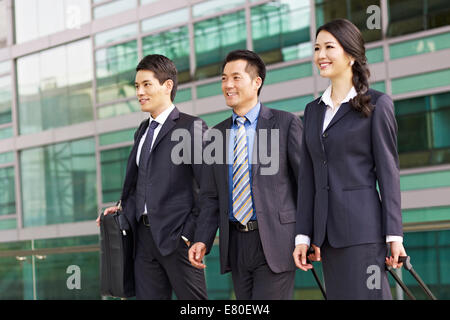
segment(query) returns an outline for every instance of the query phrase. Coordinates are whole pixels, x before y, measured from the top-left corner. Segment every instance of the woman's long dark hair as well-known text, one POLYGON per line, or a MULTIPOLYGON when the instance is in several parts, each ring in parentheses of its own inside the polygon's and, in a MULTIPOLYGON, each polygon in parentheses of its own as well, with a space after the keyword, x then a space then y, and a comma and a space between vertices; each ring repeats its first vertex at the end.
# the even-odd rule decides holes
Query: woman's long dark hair
POLYGON ((365 47, 362 35, 359 29, 351 22, 345 19, 337 19, 320 26, 316 33, 316 37, 322 29, 332 34, 338 41, 343 48, 345 52, 355 59, 352 68, 353 76, 352 81, 358 95, 351 100, 352 107, 366 117, 370 115, 374 108, 374 106, 370 103, 371 97, 366 94, 369 88, 368 80, 370 76, 370 72, 368 67, 367 60, 365 53, 365 47))

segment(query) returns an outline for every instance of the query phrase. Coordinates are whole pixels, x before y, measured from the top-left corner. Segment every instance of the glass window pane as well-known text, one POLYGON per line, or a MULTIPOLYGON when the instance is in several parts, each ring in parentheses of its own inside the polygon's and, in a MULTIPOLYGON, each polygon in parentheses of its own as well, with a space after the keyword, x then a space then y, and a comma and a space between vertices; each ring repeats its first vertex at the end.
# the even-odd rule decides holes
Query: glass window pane
POLYGON ((129 100, 131 101, 122 102, 109 105, 105 106, 103 106, 97 109, 98 118, 101 119, 109 118, 118 116, 131 113, 140 111, 140 107, 137 101, 135 100, 129 100))
POLYGON ((367 29, 367 20, 369 16, 366 12, 367 8, 372 5, 376 5, 380 8, 380 0, 324 0, 322 1, 316 1, 316 23, 317 27, 322 25, 335 19, 342 18, 348 19, 358 27, 362 34, 365 42, 369 42, 377 40, 381 40, 381 29, 367 29))
POLYGON ((36 298, 39 300, 85 300, 100 299, 99 264, 100 259, 98 250, 91 252, 79 252, 41 255, 35 261, 36 298), (80 282, 81 290, 74 289, 69 291, 66 283, 70 274, 66 272, 68 267, 72 265, 76 266, 80 268, 81 276, 80 282))
POLYGON ((450 147, 450 92, 442 94, 431 96, 431 101, 432 109, 435 110, 432 115, 433 126, 434 140, 434 147, 439 148, 450 147))
POLYGON ((389 19, 388 36, 397 36, 438 27, 445 26, 450 24, 450 7, 447 0, 389 0, 388 4, 389 19))
POLYGON ((4 168, 0 168, 0 215, 8 215, 16 213, 15 198, 15 180, 14 167, 6 167, 4 168))
POLYGON ((168 27, 177 24, 182 24, 189 21, 189 8, 183 8, 183 9, 170 12, 153 17, 142 21, 142 32, 148 32, 168 27))
POLYGON ((10 61, 2 61, 4 62, 0 62, 0 74, 9 73, 11 68, 10 69, 11 63, 10 61))
POLYGON ((90 138, 81 140, 56 144, 22 151, 20 155, 23 216, 24 227, 37 226, 80 221, 95 219, 97 214, 95 140, 90 138))
POLYGON ((95 46, 102 46, 112 42, 117 42, 123 39, 126 39, 135 36, 138 32, 138 27, 137 23, 132 24, 113 29, 103 32, 99 33, 95 35, 95 46))
POLYGON ((174 29, 146 37, 142 40, 144 56, 150 54, 161 54, 169 58, 175 63, 178 73, 178 82, 181 83, 187 82, 191 80, 190 73, 190 62, 189 58, 190 52, 189 37, 188 26, 174 29))
POLYGON ((0 77, 0 124, 10 123, 12 121, 11 104, 12 103, 11 99, 12 99, 11 95, 12 87, 11 78, 10 76, 6 76, 4 77, 0 77))
POLYGON ((106 102, 122 98, 134 96, 135 94, 134 80, 135 76, 135 69, 138 63, 137 45, 137 41, 133 41, 116 45, 96 51, 96 66, 97 88, 97 102, 100 103, 106 102))
POLYGON ((230 51, 238 49, 246 49, 246 23, 244 10, 235 13, 226 15, 211 19, 199 22, 194 25, 195 49, 196 59, 197 63, 196 78, 201 79, 219 75, 221 72, 221 67, 223 60, 230 51))
POLYGON ((102 151, 101 154, 101 163, 102 183, 102 187, 103 203, 116 202, 120 199, 123 183, 125 177, 127 162, 132 146, 117 149, 102 151))
POLYGON ((18 59, 17 64, 19 113, 19 126, 21 134, 26 134, 87 121, 93 120, 92 99, 92 73, 91 42, 87 39, 54 48, 35 54, 18 59))
MULTIPOLYGON (((2 48, 6 47, 7 43, 7 29, 8 31, 7 24, 7 18, 6 1, 4 0, 0 0, 0 48, 2 48)), ((2 73, 1 71, 0 69, 0 73, 2 73)))
POLYGON ((226 1, 220 0, 210 0, 194 5, 193 8, 193 17, 196 18, 204 16, 210 15, 230 9, 245 4, 245 0, 230 0, 226 1))
POLYGON ((252 34, 254 51, 261 55, 266 64, 298 59, 310 56, 312 53, 312 48, 310 42, 310 13, 309 0, 277 0, 252 8, 251 12, 252 34))
POLYGON ((137 0, 117 0, 94 8, 94 19, 97 19, 122 12, 136 7, 137 3, 137 0))
POLYGON ((21 43, 57 32, 70 29, 76 29, 91 20, 91 5, 90 0, 15 0, 14 3, 16 42, 21 43), (47 16, 50 11, 52 14, 50 20, 47 16))

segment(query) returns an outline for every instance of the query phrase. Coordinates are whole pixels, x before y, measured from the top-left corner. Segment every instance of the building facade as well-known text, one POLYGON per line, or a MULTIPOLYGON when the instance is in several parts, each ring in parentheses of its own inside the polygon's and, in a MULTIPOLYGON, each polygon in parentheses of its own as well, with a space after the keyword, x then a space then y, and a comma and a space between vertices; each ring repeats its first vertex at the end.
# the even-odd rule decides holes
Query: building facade
MULTIPOLYGON (((450 299, 450 132, 450 2, 443 0, 187 0, 0 0, 0 299, 101 299, 99 291, 99 230, 94 221, 103 208, 115 203, 119 197, 135 128, 146 115, 141 112, 135 96, 134 70, 140 58, 151 53, 164 54, 174 61, 179 71, 179 87, 175 102, 180 111, 201 116, 211 127, 232 114, 221 95, 220 64, 230 50, 246 48, 260 53, 269 70, 260 100, 270 107, 292 112, 301 117, 306 104, 322 94, 329 82, 319 77, 312 60, 316 27, 336 18, 348 18, 360 28, 366 41, 367 55, 371 71, 371 87, 389 94, 393 98, 398 126, 403 219, 406 249, 416 269, 438 298, 450 299), (74 270, 78 270, 81 277, 78 285, 71 283, 74 270)), ((219 275, 218 249, 216 245, 206 259, 208 291, 211 299, 230 299, 234 298, 230 275, 219 275)), ((320 299, 321 295, 311 274, 297 271, 295 299, 320 299)), ((403 270, 403 278, 419 298, 424 298, 410 276, 403 270)), ((391 280, 394 298, 403 299, 401 292, 391 280)))

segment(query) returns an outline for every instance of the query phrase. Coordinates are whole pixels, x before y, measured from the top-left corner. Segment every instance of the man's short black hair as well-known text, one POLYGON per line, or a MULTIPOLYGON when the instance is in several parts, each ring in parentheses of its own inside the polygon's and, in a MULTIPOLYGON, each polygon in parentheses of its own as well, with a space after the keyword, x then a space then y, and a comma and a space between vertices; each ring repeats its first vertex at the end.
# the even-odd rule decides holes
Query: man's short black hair
POLYGON ((136 68, 136 72, 141 70, 145 70, 152 71, 155 77, 159 81, 160 85, 169 79, 173 81, 173 87, 171 93, 171 101, 173 102, 175 98, 177 89, 177 70, 175 65, 172 60, 162 55, 156 54, 152 54, 144 57, 139 63, 136 68))
POLYGON ((226 57, 222 66, 222 73, 226 64, 233 61, 239 60, 243 60, 247 61, 246 71, 250 74, 252 78, 258 77, 259 76, 262 80, 261 86, 258 90, 258 96, 259 96, 264 83, 265 78, 266 74, 266 69, 265 65, 263 61, 255 52, 248 50, 234 50, 229 53, 226 57))

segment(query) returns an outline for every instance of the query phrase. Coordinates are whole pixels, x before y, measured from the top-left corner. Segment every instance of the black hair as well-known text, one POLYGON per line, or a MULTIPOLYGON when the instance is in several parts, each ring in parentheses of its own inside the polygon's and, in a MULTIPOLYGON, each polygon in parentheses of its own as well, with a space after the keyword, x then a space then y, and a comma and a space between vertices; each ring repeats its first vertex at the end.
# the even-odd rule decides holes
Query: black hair
POLYGON ((156 54, 152 54, 144 57, 139 63, 136 68, 136 72, 141 70, 145 70, 152 71, 155 77, 161 85, 169 79, 173 81, 173 87, 171 93, 171 101, 173 102, 175 98, 177 89, 177 70, 175 65, 172 60, 162 55, 156 54))
POLYGON ((352 68, 353 75, 352 82, 357 94, 351 101, 352 108, 361 113, 366 117, 370 115, 374 108, 374 107, 370 102, 371 98, 366 94, 369 88, 368 80, 370 76, 370 72, 368 67, 367 60, 365 53, 365 45, 364 40, 360 31, 353 23, 345 19, 337 19, 320 26, 316 33, 316 37, 322 29, 332 34, 338 41, 343 48, 345 52, 355 59, 352 68))
POLYGON ((246 72, 250 74, 254 78, 259 76, 263 80, 257 94, 260 95, 261 90, 263 86, 266 75, 266 69, 265 65, 263 61, 255 52, 248 50, 235 50, 230 52, 229 52, 224 61, 222 67, 222 73, 226 64, 233 61, 239 60, 243 60, 247 61, 246 72))

